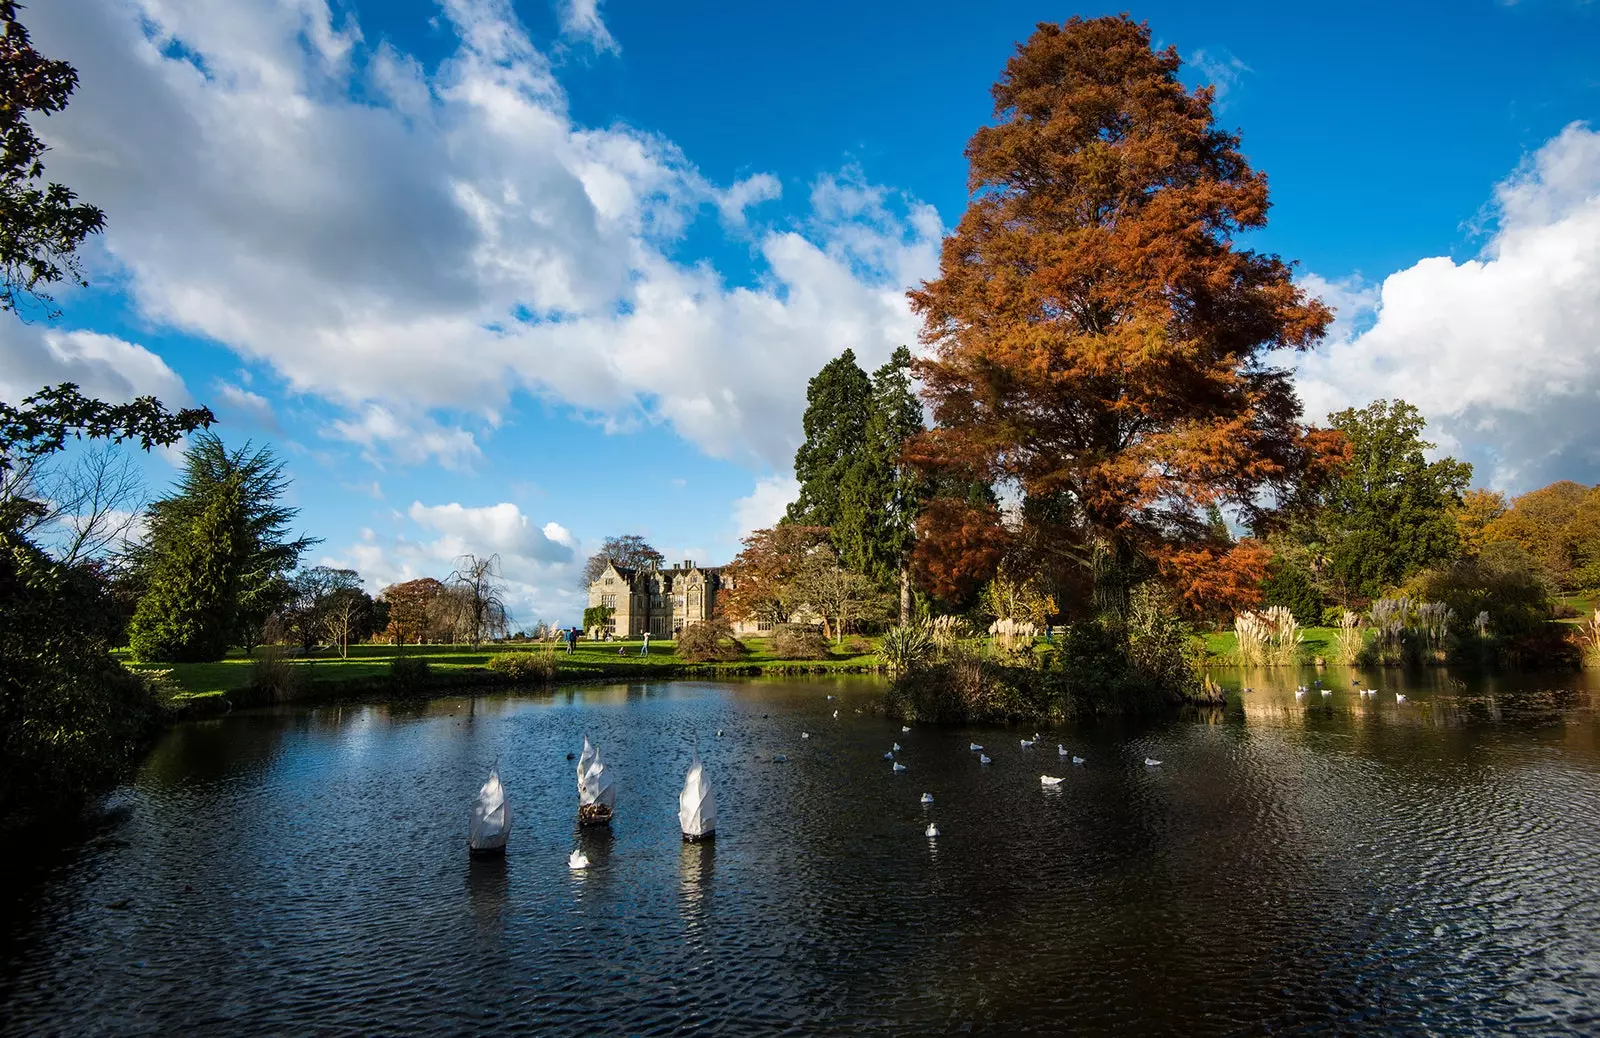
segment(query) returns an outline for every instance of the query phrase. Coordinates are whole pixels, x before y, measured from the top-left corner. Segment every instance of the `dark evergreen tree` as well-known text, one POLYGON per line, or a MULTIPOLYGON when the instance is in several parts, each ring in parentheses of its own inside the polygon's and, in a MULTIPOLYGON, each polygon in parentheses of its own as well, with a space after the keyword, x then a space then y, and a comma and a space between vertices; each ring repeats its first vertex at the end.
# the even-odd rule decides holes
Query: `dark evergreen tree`
POLYGON ((145 594, 141 599, 130 627, 130 643, 136 658, 142 661, 186 662, 220 660, 231 643, 248 545, 239 477, 235 474, 211 490, 201 512, 185 526, 158 557, 145 594))
POLYGON ((864 447, 873 406, 873 383, 857 363, 852 349, 845 349, 841 355, 828 363, 808 383, 807 406, 803 419, 805 440, 795 455, 795 477, 800 485, 798 497, 787 509, 786 522, 833 528, 839 525, 844 509, 842 490, 864 447))
POLYGON ((928 478, 905 463, 903 453, 907 441, 924 430, 923 411, 910 380, 911 352, 902 346, 873 374, 871 407, 863 442, 840 490, 841 510, 832 538, 845 566, 885 586, 900 584, 902 621, 910 610, 909 559, 914 537, 914 526, 930 486, 928 478))
POLYGON ((305 537, 289 540, 289 526, 299 510, 280 503, 289 483, 281 463, 269 448, 253 448, 250 442, 230 453, 218 437, 208 432, 197 437, 186 452, 186 468, 174 493, 150 506, 149 532, 143 542, 128 554, 130 567, 144 590, 130 630, 137 656, 154 659, 215 659, 230 643, 255 644, 265 618, 282 606, 289 591, 284 576, 316 540, 305 537), (214 601, 222 616, 197 627, 185 620, 166 622, 159 618, 159 601, 175 604, 174 591, 158 587, 160 578, 190 568, 206 568, 225 558, 237 569, 215 583, 226 596, 214 601), (237 497, 237 539, 229 551, 208 559, 205 548, 184 543, 195 538, 203 518, 218 535, 234 535, 213 506, 220 500, 237 497), (139 648, 141 642, 159 655, 145 657, 139 648), (223 624, 224 634, 214 635, 214 624, 223 624), (214 637, 226 639, 218 651, 214 637), (185 639, 202 638, 192 645, 185 639), (152 595, 162 596, 146 605, 152 595))

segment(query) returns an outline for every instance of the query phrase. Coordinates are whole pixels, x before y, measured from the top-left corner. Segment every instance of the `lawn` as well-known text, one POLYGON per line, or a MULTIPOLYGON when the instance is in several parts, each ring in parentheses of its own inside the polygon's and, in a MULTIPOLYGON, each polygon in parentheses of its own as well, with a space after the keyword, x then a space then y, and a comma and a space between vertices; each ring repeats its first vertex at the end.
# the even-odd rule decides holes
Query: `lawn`
MULTIPOLYGON (((1331 627, 1311 627, 1303 629, 1302 655, 1309 661, 1310 657, 1321 656, 1332 662, 1339 629, 1331 627)), ((1233 662, 1237 657, 1237 636, 1231 631, 1209 632, 1203 635, 1208 662, 1233 662)))
MULTIPOLYGON (((561 680, 614 677, 624 680, 633 677, 670 676, 675 669, 690 664, 673 653, 673 642, 652 640, 649 657, 640 656, 641 641, 580 642, 570 655, 563 646, 555 649, 561 680)), ((248 687, 253 678, 252 659, 236 648, 224 660, 209 663, 141 664, 133 662, 127 650, 118 650, 117 656, 134 669, 169 670, 180 689, 179 699, 218 695, 248 687)), ((308 682, 328 682, 385 676, 398 651, 391 645, 353 645, 346 660, 330 652, 293 660, 308 682)), ((476 649, 465 645, 410 645, 403 648, 405 658, 426 660, 431 670, 464 672, 486 668, 493 656, 508 652, 544 652, 548 649, 534 642, 484 645, 476 649)), ((875 642, 868 642, 865 652, 852 652, 842 647, 826 660, 797 661, 780 659, 769 652, 765 639, 745 639, 747 653, 725 666, 778 671, 799 668, 847 671, 875 666, 875 642)))

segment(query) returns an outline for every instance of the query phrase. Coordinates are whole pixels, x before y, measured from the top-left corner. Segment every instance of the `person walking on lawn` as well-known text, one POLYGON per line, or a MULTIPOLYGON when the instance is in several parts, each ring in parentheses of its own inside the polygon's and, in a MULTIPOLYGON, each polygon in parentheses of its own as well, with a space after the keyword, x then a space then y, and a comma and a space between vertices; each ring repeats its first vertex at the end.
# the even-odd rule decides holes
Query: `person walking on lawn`
POLYGON ((570 627, 566 633, 567 649, 567 653, 570 654, 574 653, 578 631, 576 627, 570 627))

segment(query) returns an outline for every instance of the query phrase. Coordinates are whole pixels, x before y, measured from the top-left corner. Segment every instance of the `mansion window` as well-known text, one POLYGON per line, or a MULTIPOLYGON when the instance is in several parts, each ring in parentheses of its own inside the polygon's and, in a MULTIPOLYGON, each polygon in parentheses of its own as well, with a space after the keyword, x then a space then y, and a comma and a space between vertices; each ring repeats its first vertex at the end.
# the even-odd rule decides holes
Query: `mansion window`
POLYGON ((602 607, 610 608, 614 609, 616 605, 616 594, 602 594, 600 603, 602 607))

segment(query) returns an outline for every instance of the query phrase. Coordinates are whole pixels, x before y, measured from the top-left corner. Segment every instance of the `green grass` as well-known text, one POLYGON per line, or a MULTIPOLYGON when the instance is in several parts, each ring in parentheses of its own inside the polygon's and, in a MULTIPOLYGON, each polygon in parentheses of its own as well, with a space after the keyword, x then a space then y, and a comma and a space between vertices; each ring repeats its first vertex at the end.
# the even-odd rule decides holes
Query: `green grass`
MULTIPOLYGON (((1338 628, 1328 627, 1303 628, 1302 656, 1308 661, 1315 656, 1321 656, 1332 662, 1337 642, 1338 628)), ((1231 631, 1209 632, 1203 635, 1208 660, 1236 660, 1238 647, 1236 634, 1231 631)))
MULTIPOLYGON (((668 676, 689 663, 672 652, 674 643, 652 640, 648 657, 639 656, 640 641, 581 642, 570 656, 562 646, 555 651, 561 682, 613 676, 625 680, 635 677, 668 676)), ((115 654, 132 668, 147 670, 169 670, 180 691, 174 701, 221 695, 247 688, 252 680, 252 659, 236 648, 222 661, 205 663, 135 664, 125 648, 115 654)), ((346 660, 334 654, 320 654, 292 661, 308 682, 338 682, 386 676, 398 650, 390 645, 353 645, 346 660)), ((746 654, 722 666, 731 669, 757 668, 777 672, 798 669, 833 671, 861 670, 875 665, 876 640, 870 640, 865 652, 853 653, 841 646, 826 660, 793 661, 781 659, 768 651, 766 639, 745 639, 746 654)), ((495 655, 508 652, 545 652, 541 645, 510 643, 473 647, 461 645, 414 645, 403 647, 406 658, 426 660, 432 671, 468 673, 485 669, 495 655)))

